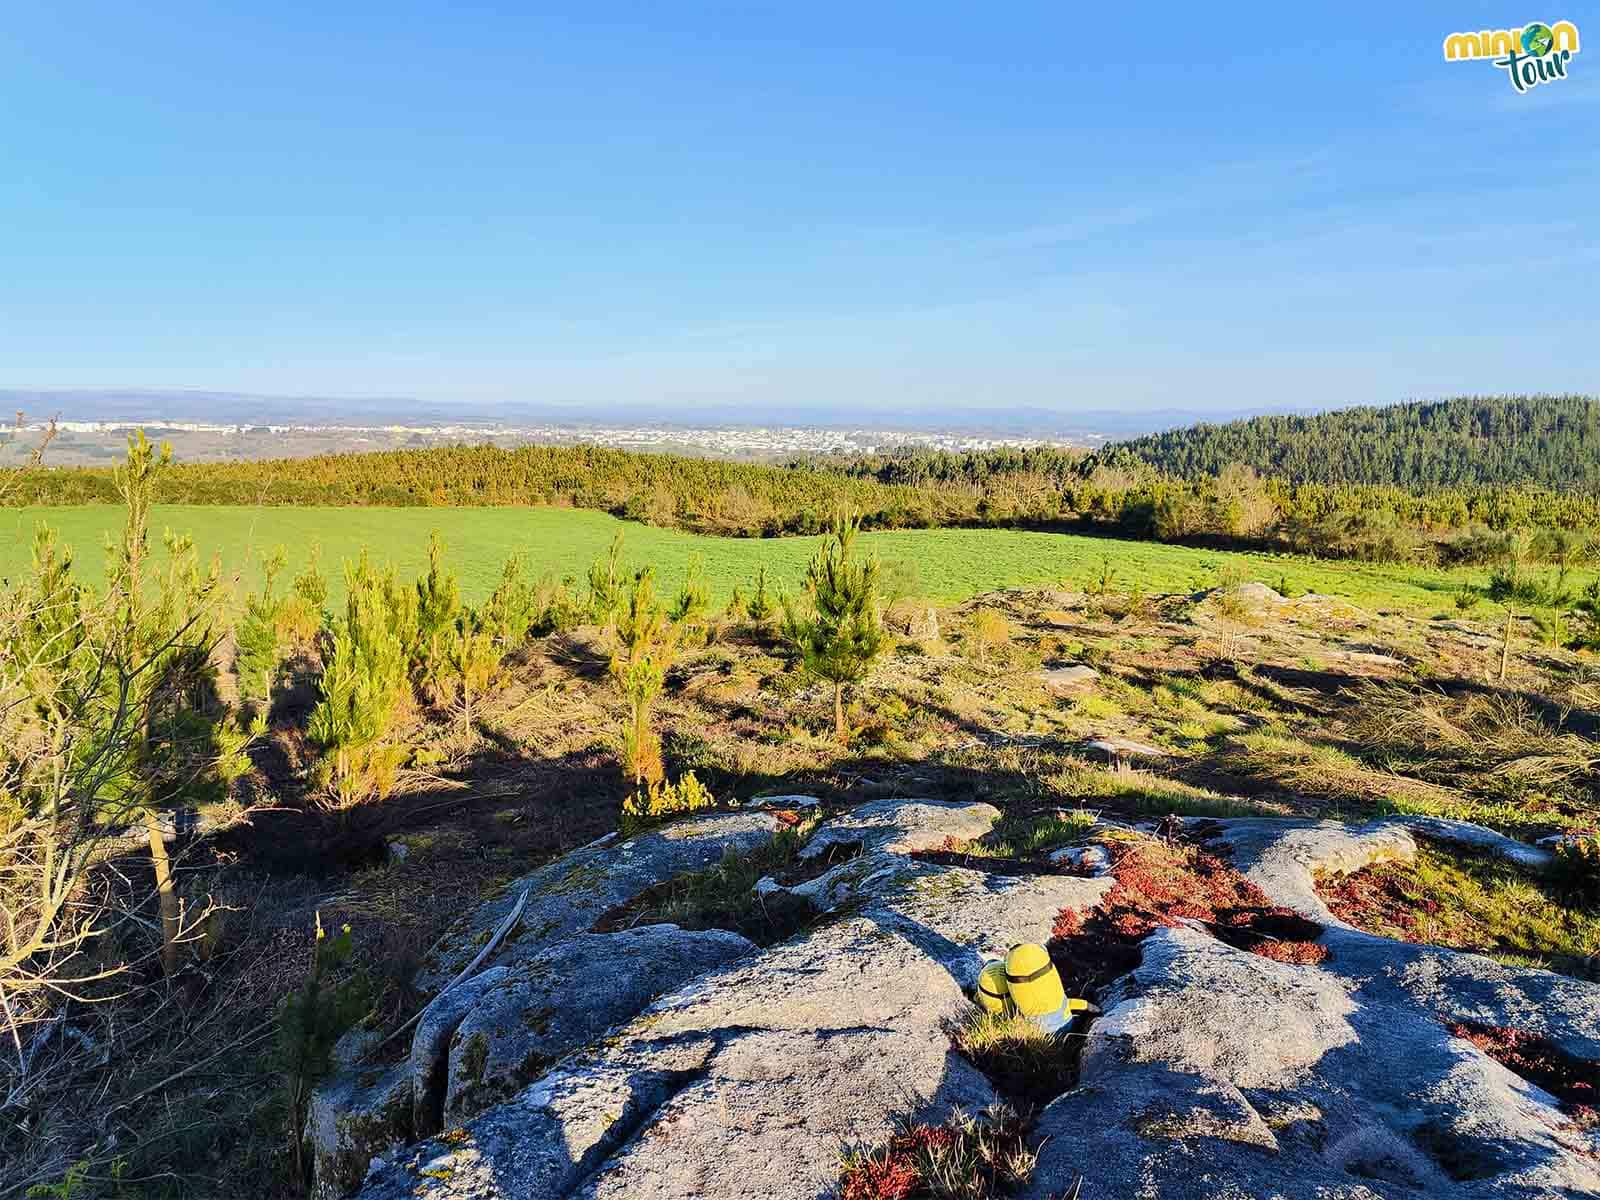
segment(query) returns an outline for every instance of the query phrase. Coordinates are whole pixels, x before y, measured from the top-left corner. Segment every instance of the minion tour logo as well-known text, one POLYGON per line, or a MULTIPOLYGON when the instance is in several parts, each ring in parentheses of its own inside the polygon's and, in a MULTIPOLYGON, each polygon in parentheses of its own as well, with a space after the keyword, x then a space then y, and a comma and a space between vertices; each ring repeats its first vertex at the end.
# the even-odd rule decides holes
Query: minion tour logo
POLYGON ((1578 28, 1571 21, 1560 21, 1552 25, 1533 23, 1521 28, 1452 33, 1442 43, 1446 61, 1471 61, 1488 57, 1495 66, 1507 71, 1511 85, 1520 94, 1540 84, 1566 78, 1568 63, 1580 49, 1578 28))

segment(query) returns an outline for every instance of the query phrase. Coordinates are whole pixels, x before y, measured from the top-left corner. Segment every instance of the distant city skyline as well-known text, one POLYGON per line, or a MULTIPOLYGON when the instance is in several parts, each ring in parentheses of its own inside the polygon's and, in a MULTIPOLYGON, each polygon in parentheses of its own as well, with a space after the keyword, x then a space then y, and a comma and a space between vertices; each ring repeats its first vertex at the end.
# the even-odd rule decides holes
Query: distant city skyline
POLYGON ((413 397, 316 397, 190 390, 133 389, 65 390, 0 388, 0 412, 21 415, 26 425, 37 428, 54 421, 70 426, 200 423, 205 425, 370 428, 414 425, 427 428, 544 425, 572 428, 636 425, 681 429, 714 428, 828 429, 933 432, 958 430, 1001 437, 1089 444, 1205 420, 1232 420, 1270 413, 1308 413, 1325 410, 1320 406, 1284 404, 1207 413, 1184 409, 1114 410, 1053 410, 1037 407, 898 409, 866 403, 847 406, 805 405, 778 414, 727 404, 664 410, 644 403, 587 410, 580 405, 480 404, 426 401, 413 397))
MULTIPOLYGON (((10 12, 0 36, 0 389, 227 392, 472 409, 563 409, 596 419, 645 411, 668 421, 726 412, 773 424, 819 410, 888 412, 936 426, 944 413, 1216 417, 1484 393, 1600 391, 1593 276, 1600 259, 1600 50, 1574 55, 1562 80, 1518 95, 1488 62, 1445 62, 1441 45, 1451 31, 1519 24, 1540 15, 1464 0, 1393 6, 1144 5, 1136 14, 1027 3, 996 14, 953 3, 755 7, 550 4, 469 14, 421 3, 140 8, 94 1, 10 12)), ((1600 10, 1555 13, 1600 38, 1600 10)))

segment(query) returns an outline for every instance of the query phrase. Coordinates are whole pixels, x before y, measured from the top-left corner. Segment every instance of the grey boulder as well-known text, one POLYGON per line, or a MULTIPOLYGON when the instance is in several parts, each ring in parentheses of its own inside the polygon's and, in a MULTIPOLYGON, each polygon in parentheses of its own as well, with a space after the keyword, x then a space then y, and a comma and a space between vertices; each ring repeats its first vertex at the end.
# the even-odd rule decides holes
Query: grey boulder
MULTIPOLYGON (((513 965, 474 1001, 456 1029, 449 1050, 442 1113, 445 1125, 455 1125, 514 1093, 564 1055, 640 1012, 652 999, 707 971, 755 951, 756 947, 743 936, 720 930, 689 932, 672 925, 653 925, 622 932, 580 935, 513 965)), ((417 1129, 419 1135, 436 1132, 440 1125, 417 1129)))
POLYGON ((454 928, 419 972, 416 985, 425 992, 439 990, 467 965, 525 891, 529 898, 511 946, 533 954, 565 937, 589 930, 604 913, 629 901, 652 886, 713 865, 728 848, 743 854, 769 842, 781 826, 772 812, 745 811, 686 819, 625 840, 610 835, 571 853, 508 885, 499 897, 484 904, 454 928))

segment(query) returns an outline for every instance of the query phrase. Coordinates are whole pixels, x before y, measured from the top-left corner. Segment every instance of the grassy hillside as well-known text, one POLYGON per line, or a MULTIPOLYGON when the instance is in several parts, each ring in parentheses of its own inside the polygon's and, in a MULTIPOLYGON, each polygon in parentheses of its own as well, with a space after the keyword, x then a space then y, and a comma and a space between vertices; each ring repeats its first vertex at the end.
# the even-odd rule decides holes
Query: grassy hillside
MULTIPOLYGON (((606 514, 581 510, 501 508, 461 509, 203 506, 158 506, 153 526, 192 534, 204 558, 219 551, 227 570, 250 567, 261 552, 285 546, 292 574, 318 545, 337 601, 344 591, 337 564, 368 547, 376 559, 392 561, 410 576, 424 566, 429 533, 440 532, 469 600, 479 600, 491 590, 506 556, 520 550, 534 573, 579 578, 621 530, 629 562, 655 565, 666 582, 675 586, 695 555, 703 559, 717 602, 764 564, 774 580, 796 587, 818 542, 812 537, 761 539, 713 537, 622 522, 606 514)), ((1119 539, 1017 530, 949 529, 882 531, 863 535, 863 543, 909 580, 908 592, 954 602, 985 591, 1014 586, 1083 587, 1109 557, 1119 588, 1168 593, 1207 585, 1228 565, 1275 585, 1282 576, 1296 589, 1344 595, 1363 605, 1443 610, 1461 585, 1486 581, 1485 573, 1320 560, 1290 555, 1234 553, 1119 539)), ((83 577, 98 581, 104 540, 121 523, 121 509, 112 506, 89 505, 0 511, 0 574, 12 579, 27 562, 33 528, 41 520, 48 522, 74 550, 83 577)))
POLYGON ((1202 424, 1128 441, 1124 447, 1158 469, 1188 478, 1215 474, 1231 463, 1246 463, 1262 473, 1299 483, 1390 485, 1413 489, 1483 485, 1542 486, 1554 488, 1592 488, 1600 483, 1600 401, 1591 396, 1530 396, 1462 397, 1439 402, 1356 408, 1310 416, 1265 416, 1218 425, 1202 424))

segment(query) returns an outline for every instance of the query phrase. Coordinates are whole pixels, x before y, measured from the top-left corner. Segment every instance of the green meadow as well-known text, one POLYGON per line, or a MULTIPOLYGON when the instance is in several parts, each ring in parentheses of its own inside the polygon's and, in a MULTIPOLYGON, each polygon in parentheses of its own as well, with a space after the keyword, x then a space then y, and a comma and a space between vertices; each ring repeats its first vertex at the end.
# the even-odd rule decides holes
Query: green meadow
MULTIPOLYGON (((240 572, 247 588, 256 585, 259 554, 284 546, 291 576, 319 546, 336 602, 343 594, 340 562, 367 550, 412 575, 424 564, 430 532, 440 533, 469 601, 489 593, 508 554, 522 552, 535 576, 549 572, 579 580, 619 530, 624 533, 624 560, 633 565, 654 564, 665 587, 674 586, 697 555, 702 560, 719 601, 763 564, 775 584, 797 585, 819 538, 758 539, 721 538, 653 528, 592 511, 554 508, 443 508, 158 506, 151 526, 191 535, 206 560, 218 553, 227 576, 240 572)), ((942 601, 958 601, 982 592, 1012 586, 1080 588, 1099 572, 1107 556, 1116 574, 1114 589, 1173 592, 1209 586, 1223 568, 1236 563, 1248 578, 1346 597, 1361 605, 1444 612, 1463 585, 1484 583, 1484 573, 1321 560, 1295 556, 1242 554, 1073 534, 987 529, 942 529, 863 533, 862 542, 914 583, 908 591, 942 601)), ((0 573, 11 578, 28 560, 34 526, 46 521, 73 550, 81 576, 98 580, 105 539, 121 522, 121 509, 113 505, 0 510, 0 573)))

